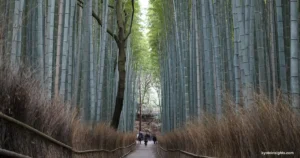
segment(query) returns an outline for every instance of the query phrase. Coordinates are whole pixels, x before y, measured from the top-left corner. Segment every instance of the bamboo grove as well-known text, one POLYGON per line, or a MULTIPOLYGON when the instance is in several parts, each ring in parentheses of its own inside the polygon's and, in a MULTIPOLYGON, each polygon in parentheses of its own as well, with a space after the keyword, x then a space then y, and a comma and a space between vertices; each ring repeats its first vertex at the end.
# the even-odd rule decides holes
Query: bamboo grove
MULTIPOLYGON (((132 23, 133 15, 138 21, 139 15, 139 6, 138 1, 131 5, 131 1, 92 0, 1 0, 0 6, 1 24, 0 29, 1 33, 0 40, 0 62, 8 62, 17 69, 23 65, 30 66, 43 88, 48 93, 48 98, 61 99, 79 109, 83 115, 82 120, 91 124, 101 121, 106 122, 110 122, 113 116, 118 92, 119 74, 118 67, 119 50, 115 35, 119 32, 118 19, 116 11, 119 7, 125 14, 120 20, 124 20, 132 23), (133 14, 131 6, 134 5, 136 14, 133 14)), ((137 75, 136 71, 137 63, 135 57, 140 52, 133 43, 139 44, 141 31, 139 29, 139 23, 133 21, 134 26, 124 41, 124 53, 126 56, 126 62, 125 67, 126 73, 123 108, 120 119, 119 129, 123 131, 132 131, 134 126, 136 102, 136 87, 137 75)))
POLYGON ((299 14, 299 0, 191 0, 187 1, 179 0, 150 0, 151 7, 149 13, 150 28, 149 37, 150 48, 159 55, 162 95, 162 111, 163 133, 179 127, 189 119, 198 118, 204 113, 213 114, 218 120, 224 112, 225 101, 232 97, 237 111, 241 106, 246 108, 253 105, 254 95, 258 93, 267 96, 276 106, 276 99, 279 91, 283 97, 296 111, 299 107, 299 14))

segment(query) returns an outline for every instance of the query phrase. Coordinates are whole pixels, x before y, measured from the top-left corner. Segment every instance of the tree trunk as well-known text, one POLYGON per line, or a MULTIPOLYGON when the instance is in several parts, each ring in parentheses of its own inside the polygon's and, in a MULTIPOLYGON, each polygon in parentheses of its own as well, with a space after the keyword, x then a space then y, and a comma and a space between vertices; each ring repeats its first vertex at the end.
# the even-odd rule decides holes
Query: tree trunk
POLYGON ((56 62, 55 79, 55 89, 54 91, 55 97, 58 97, 59 93, 59 83, 60 67, 61 44, 62 32, 63 16, 63 12, 64 0, 60 0, 59 3, 59 12, 58 29, 57 39, 56 58, 56 62))
MULTIPOLYGON (((69 40, 68 65, 67 84, 67 101, 71 101, 72 97, 73 89, 74 87, 72 86, 74 81, 73 74, 74 69, 73 71, 74 64, 73 59, 76 53, 76 49, 73 48, 76 46, 76 39, 74 35, 75 35, 76 29, 75 27, 74 24, 76 25, 77 24, 73 22, 75 18, 74 17, 76 6, 76 2, 75 0, 71 0, 70 24, 69 33, 69 40), (73 29, 74 27, 75 29, 73 29)), ((76 20, 75 21, 76 23, 76 20)))
MULTIPOLYGON (((37 36, 36 34, 37 42, 37 47, 38 65, 37 65, 39 70, 37 75, 41 82, 42 83, 44 83, 44 48, 43 50, 44 46, 43 27, 43 7, 42 0, 38 0, 37 15, 38 13, 37 26, 37 36)), ((22 25, 21 23, 20 26, 22 25)), ((20 51, 22 50, 18 50, 20 51)))
POLYGON ((288 93, 287 86, 287 76, 286 69, 285 52, 284 47, 285 43, 284 38, 284 34, 282 9, 282 1, 280 0, 276 0, 276 9, 277 27, 277 36, 278 54, 279 68, 280 84, 280 88, 282 92, 284 95, 285 97, 288 93))
POLYGON ((258 67, 259 73, 258 71, 259 77, 259 83, 260 93, 263 94, 267 94, 267 86, 266 73, 265 52, 264 43, 264 39, 263 16, 263 9, 262 3, 260 0, 256 0, 255 6, 255 22, 256 28, 255 26, 256 34, 257 49, 258 57, 258 67))
POLYGON ((52 95, 52 83, 53 79, 52 75, 53 67, 53 53, 54 47, 53 49, 54 43, 54 25, 55 7, 55 1, 48 1, 48 8, 47 21, 48 25, 47 32, 47 48, 45 58, 45 64, 46 62, 45 69, 45 74, 46 88, 48 99, 51 99, 52 95))
POLYGON ((80 76, 81 67, 82 64, 80 60, 82 59, 82 48, 81 44, 82 38, 82 20, 83 16, 82 9, 80 8, 78 8, 78 27, 78 31, 76 36, 77 40, 76 42, 77 50, 75 50, 77 55, 76 56, 75 60, 76 62, 76 66, 74 71, 75 75, 74 74, 75 79, 74 84, 74 90, 73 94, 72 101, 71 101, 73 105, 77 105, 78 103, 79 94, 80 76))
POLYGON ((299 73, 298 68, 299 60, 298 62, 299 54, 299 48, 298 39, 299 41, 298 34, 298 13, 297 4, 298 0, 291 0, 290 3, 290 20, 291 28, 290 37, 291 47, 290 51, 291 55, 291 79, 291 87, 292 103, 292 107, 298 109, 300 101, 299 100, 299 73))
POLYGON ((17 66, 17 64, 16 64, 18 60, 17 59, 18 50, 17 49, 17 36, 19 28, 18 23, 19 25, 18 20, 20 15, 19 14, 20 6, 20 2, 21 1, 17 0, 14 2, 14 6, 13 23, 12 40, 11 44, 12 42, 11 48, 8 49, 11 49, 11 54, 10 59, 11 65, 17 66))
POLYGON ((115 104, 112 121, 111 120, 111 125, 114 129, 118 129, 119 124, 120 120, 120 116, 122 111, 123 105, 125 87, 126 79, 126 72, 125 68, 126 58, 126 46, 128 37, 130 34, 134 12, 134 0, 132 0, 132 13, 131 22, 128 33, 125 37, 126 27, 126 21, 124 21, 123 9, 124 11, 122 0, 117 0, 115 5, 117 21, 118 30, 118 34, 117 37, 113 36, 113 37, 116 41, 117 45, 119 49, 118 66, 119 77, 117 94, 115 104))
POLYGON ((68 54, 69 44, 68 40, 69 26, 69 17, 70 13, 69 9, 70 5, 70 1, 69 0, 65 0, 64 18, 63 36, 63 40, 62 42, 63 46, 61 56, 61 65, 59 69, 60 69, 60 84, 59 93, 60 95, 63 99, 64 101, 66 98, 66 90, 67 72, 67 64, 68 54))
POLYGON ((233 61, 234 65, 235 85, 235 99, 236 109, 238 109, 240 105, 240 69, 239 65, 238 50, 239 52, 238 44, 238 40, 239 31, 237 15, 235 0, 232 0, 232 10, 233 16, 234 34, 234 57, 233 61))
MULTIPOLYGON (((111 123, 111 127, 115 128, 113 129, 118 129, 120 118, 121 113, 123 106, 124 95, 125 87, 126 74, 125 67, 126 58, 125 49, 125 41, 120 40, 118 44, 119 50, 118 66, 119 76, 118 90, 116 99, 115 108, 113 115, 112 121, 111 123)), ((125 39, 121 37, 124 37, 122 32, 121 33, 119 32, 119 39, 125 39)), ((123 31, 122 30, 122 28, 118 28, 121 29, 118 31, 123 31)))
POLYGON ((275 30, 274 25, 275 27, 274 18, 274 7, 273 2, 274 1, 270 0, 269 4, 270 14, 270 36, 271 58, 271 65, 272 77, 273 93, 273 100, 276 105, 276 96, 277 96, 276 92, 277 88, 276 83, 276 67, 275 62, 276 64, 275 53, 275 30))
POLYGON ((221 81, 220 62, 221 62, 220 58, 219 43, 217 27, 215 23, 216 16, 215 18, 214 13, 215 11, 213 7, 213 2, 209 1, 209 6, 211 22, 212 26, 213 44, 213 62, 215 66, 215 77, 214 75, 215 87, 215 109, 216 116, 219 120, 221 118, 222 112, 222 104, 221 87, 221 81))

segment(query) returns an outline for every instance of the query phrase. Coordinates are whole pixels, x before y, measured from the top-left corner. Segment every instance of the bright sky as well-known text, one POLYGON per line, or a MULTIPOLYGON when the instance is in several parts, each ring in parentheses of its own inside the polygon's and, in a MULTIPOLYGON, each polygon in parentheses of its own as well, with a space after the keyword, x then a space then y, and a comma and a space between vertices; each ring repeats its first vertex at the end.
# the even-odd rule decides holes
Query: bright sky
POLYGON ((147 25, 146 24, 147 20, 147 16, 146 16, 149 6, 149 0, 139 0, 140 5, 141 9, 141 13, 142 13, 141 17, 142 21, 141 24, 142 24, 144 28, 143 30, 144 36, 148 31, 149 30, 145 29, 147 25))
MULTIPOLYGON (((143 33, 145 36, 145 38, 148 31, 147 26, 147 13, 149 6, 149 0, 139 0, 139 2, 141 9, 141 13, 142 13, 141 17, 142 21, 141 23, 143 26, 143 33)), ((150 87, 150 99, 151 97, 150 105, 154 105, 156 104, 152 102, 154 102, 158 103, 158 99, 157 94, 153 87, 150 87)), ((158 109, 157 108, 156 106, 156 109, 157 110, 160 110, 158 109)))

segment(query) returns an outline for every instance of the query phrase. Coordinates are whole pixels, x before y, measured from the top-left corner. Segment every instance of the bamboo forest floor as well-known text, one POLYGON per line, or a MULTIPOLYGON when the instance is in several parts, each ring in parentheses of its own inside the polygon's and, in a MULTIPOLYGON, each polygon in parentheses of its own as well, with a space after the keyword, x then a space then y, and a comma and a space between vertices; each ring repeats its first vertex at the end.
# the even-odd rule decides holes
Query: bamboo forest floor
POLYGON ((136 149, 130 154, 125 158, 155 158, 156 156, 155 149, 154 151, 155 145, 154 146, 153 141, 149 141, 146 147, 144 144, 144 142, 141 143, 143 144, 139 144, 139 142, 137 142, 136 149))

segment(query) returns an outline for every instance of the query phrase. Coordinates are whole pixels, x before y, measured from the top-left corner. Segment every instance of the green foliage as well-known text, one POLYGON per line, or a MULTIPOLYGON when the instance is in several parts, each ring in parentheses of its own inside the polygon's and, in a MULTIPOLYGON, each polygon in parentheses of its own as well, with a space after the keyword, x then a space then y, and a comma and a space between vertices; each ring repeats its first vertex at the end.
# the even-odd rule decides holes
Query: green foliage
POLYGON ((163 36, 164 21, 163 18, 162 2, 159 0, 150 0, 150 4, 151 6, 149 9, 148 15, 149 25, 149 30, 150 30, 148 34, 149 39, 149 43, 152 52, 157 53, 159 52, 159 44, 160 40, 163 36))
MULTIPOLYGON (((151 48, 154 47, 148 44, 153 41, 155 39, 160 39, 155 36, 156 37, 149 37, 150 34, 147 34, 147 35, 143 32, 147 29, 149 29, 149 25, 146 29, 142 24, 141 21, 142 21, 141 16, 141 9, 138 1, 136 1, 135 4, 135 12, 132 30, 131 41, 131 46, 133 51, 134 61, 136 65, 136 70, 139 70, 142 66, 142 68, 143 73, 151 73, 154 78, 159 78, 159 70, 158 53, 157 48, 151 48)), ((150 9, 148 15, 149 16, 150 16, 151 8, 150 9)), ((127 8, 131 6, 127 6, 128 2, 126 5, 126 9, 127 8)), ((152 31, 152 28, 149 30, 152 31)))
POLYGON ((163 31, 164 25, 164 18, 162 5, 162 1, 160 0, 150 0, 149 3, 150 3, 150 7, 148 11, 147 18, 148 16, 148 27, 149 31, 147 35, 150 49, 151 70, 153 73, 153 77, 157 79, 159 79, 160 73, 160 69, 159 58, 161 51, 159 47, 161 42, 164 37, 163 31))
POLYGON ((135 12, 133 24, 132 28, 131 41, 131 46, 133 53, 134 58, 134 62, 137 63, 140 59, 143 53, 147 51, 147 44, 143 35, 142 30, 142 24, 140 23, 141 19, 141 13, 140 6, 138 1, 136 1, 135 4, 135 12))

